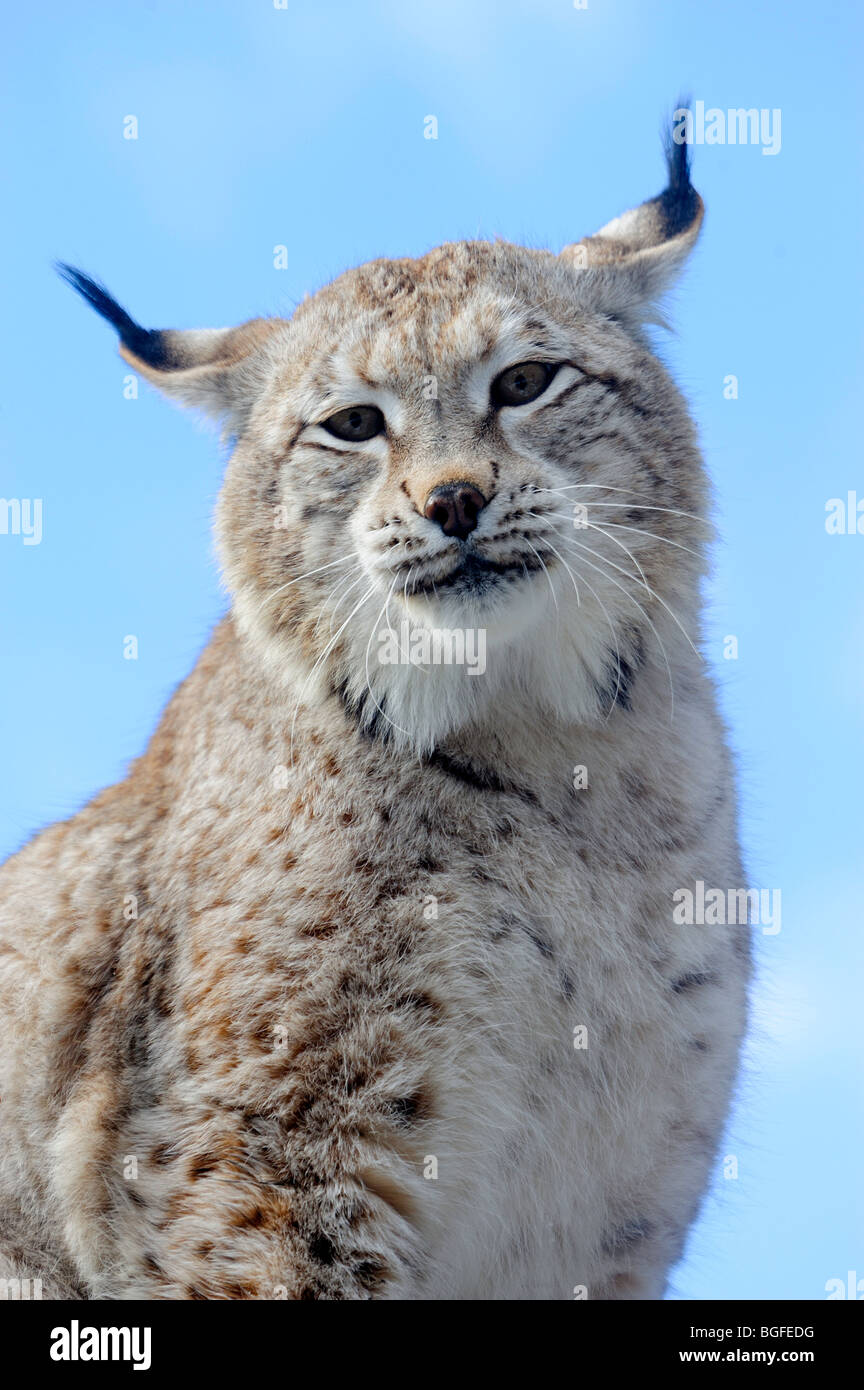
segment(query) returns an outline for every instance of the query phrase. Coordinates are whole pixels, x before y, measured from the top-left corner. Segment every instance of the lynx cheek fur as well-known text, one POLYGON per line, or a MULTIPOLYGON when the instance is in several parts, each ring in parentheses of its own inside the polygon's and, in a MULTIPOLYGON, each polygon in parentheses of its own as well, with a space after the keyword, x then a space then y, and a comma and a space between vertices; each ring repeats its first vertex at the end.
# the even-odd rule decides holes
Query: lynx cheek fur
POLYGON ((236 442, 218 507, 217 538, 233 605, 127 778, 28 844, 0 873, 0 1202, 0 1274, 42 1278, 45 1295, 105 1298, 570 1299, 660 1298, 703 1194, 728 1107, 745 1019, 749 928, 682 926, 673 921, 673 892, 694 884, 741 885, 734 787, 713 691, 689 638, 698 642, 707 486, 686 407, 642 331, 697 235, 703 211, 681 146, 670 151, 667 191, 558 255, 500 243, 446 244, 418 260, 378 261, 349 272, 302 304, 291 320, 256 320, 236 330, 145 332, 87 276, 65 274, 119 331, 124 359, 166 393, 222 417, 236 442), (486 632, 486 667, 408 659, 405 643, 437 629, 486 632), (388 629, 397 632, 398 659, 381 660, 388 629))

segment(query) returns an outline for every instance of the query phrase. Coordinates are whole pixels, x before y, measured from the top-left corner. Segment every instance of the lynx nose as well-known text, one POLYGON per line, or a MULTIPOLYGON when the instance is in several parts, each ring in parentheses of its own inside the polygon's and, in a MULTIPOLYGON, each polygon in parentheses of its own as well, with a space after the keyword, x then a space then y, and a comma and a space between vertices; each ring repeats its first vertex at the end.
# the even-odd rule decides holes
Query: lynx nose
POLYGON ((429 494, 424 507, 424 515, 439 525, 445 535, 464 540, 477 526, 479 514, 488 502, 476 486, 466 482, 456 482, 438 486, 429 494))

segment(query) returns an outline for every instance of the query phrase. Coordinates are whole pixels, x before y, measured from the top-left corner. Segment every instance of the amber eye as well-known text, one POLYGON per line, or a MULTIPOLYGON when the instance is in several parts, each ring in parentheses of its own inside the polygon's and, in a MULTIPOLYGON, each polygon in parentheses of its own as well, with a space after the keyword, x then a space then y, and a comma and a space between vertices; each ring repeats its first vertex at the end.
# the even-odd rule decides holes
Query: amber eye
POLYGON ((324 428, 337 438, 348 441, 363 441, 368 440, 383 432, 385 425, 384 416, 378 408, 373 406, 355 406, 341 410, 322 422, 324 428))
POLYGON ((534 400, 544 392, 558 369, 557 364, 531 361, 517 364, 505 370, 493 382, 491 390, 491 399, 494 406, 518 406, 526 404, 534 400))

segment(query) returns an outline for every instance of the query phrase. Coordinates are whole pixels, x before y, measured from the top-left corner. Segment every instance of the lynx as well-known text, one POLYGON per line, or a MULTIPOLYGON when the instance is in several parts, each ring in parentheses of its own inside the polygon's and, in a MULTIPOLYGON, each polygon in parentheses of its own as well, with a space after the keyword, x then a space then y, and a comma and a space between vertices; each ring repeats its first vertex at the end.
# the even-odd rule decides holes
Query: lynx
POLYGON ((64 266, 65 277, 118 332, 125 362, 168 395, 219 418, 233 445, 215 522, 230 608, 126 779, 32 840, 0 871, 0 1277, 43 1279, 44 1296, 104 1299, 661 1299, 709 1180, 733 1090, 746 1014, 749 927, 677 925, 672 894, 695 884, 741 887, 733 773, 711 682, 700 657, 700 585, 710 533, 707 482, 686 404, 650 346, 661 300, 696 240, 703 214, 683 146, 669 145, 666 191, 559 254, 498 242, 448 243, 417 259, 378 260, 350 271, 300 304, 291 319, 256 319, 234 330, 146 331, 85 274, 64 266), (392 652, 440 632, 483 635, 484 666, 392 652))

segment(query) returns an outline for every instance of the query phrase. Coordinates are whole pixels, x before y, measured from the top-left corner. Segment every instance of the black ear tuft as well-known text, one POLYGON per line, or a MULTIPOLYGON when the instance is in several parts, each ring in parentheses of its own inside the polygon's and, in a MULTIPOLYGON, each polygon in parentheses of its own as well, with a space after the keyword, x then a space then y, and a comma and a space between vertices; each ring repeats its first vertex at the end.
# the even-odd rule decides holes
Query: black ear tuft
POLYGON ((57 262, 55 267, 59 275, 74 289, 105 319, 117 330, 122 344, 134 355, 153 368, 168 368, 173 365, 166 349, 165 336, 161 331, 144 329, 117 303, 104 286, 83 272, 65 263, 57 262))
MULTIPOLYGON (((673 137, 674 124, 670 121, 664 128, 663 138, 665 158, 667 167, 667 187, 656 200, 665 222, 664 235, 667 239, 673 237, 691 225, 697 213, 700 199, 690 181, 690 148, 686 142, 678 143, 673 137)), ((688 109, 688 99, 680 98, 676 110, 688 109)))

